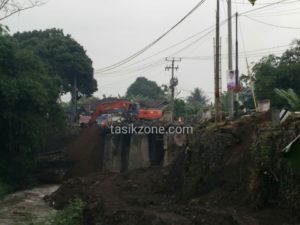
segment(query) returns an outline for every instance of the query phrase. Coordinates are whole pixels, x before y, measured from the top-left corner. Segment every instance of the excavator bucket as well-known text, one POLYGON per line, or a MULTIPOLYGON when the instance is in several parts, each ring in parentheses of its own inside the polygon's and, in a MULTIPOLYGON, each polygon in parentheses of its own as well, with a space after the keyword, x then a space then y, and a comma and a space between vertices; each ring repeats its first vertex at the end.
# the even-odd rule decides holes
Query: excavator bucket
POLYGON ((300 173, 300 135, 290 143, 287 147, 282 150, 283 156, 286 160, 287 159, 290 164, 296 171, 300 173))

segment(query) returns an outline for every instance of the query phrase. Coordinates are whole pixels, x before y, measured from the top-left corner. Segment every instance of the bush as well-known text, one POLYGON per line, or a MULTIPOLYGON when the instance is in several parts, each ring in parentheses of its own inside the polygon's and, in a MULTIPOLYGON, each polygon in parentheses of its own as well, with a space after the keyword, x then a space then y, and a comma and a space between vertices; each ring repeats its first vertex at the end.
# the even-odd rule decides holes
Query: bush
POLYGON ((83 217, 83 210, 85 206, 85 203, 79 198, 75 198, 74 200, 70 201, 69 205, 63 210, 57 213, 51 221, 50 224, 53 225, 80 225, 82 221, 83 217))

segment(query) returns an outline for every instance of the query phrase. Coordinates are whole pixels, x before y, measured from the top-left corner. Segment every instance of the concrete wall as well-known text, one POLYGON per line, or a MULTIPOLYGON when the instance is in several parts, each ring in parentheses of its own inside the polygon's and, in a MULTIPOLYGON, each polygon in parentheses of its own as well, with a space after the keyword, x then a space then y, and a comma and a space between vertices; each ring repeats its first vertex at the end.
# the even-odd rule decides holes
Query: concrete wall
POLYGON ((119 172, 128 171, 141 168, 146 168, 152 166, 167 166, 171 164, 174 160, 180 151, 184 151, 186 139, 186 135, 172 135, 168 136, 156 135, 133 135, 129 136, 121 135, 115 135, 107 134, 105 138, 104 156, 103 169, 108 170, 114 172, 119 172))
POLYGON ((132 135, 131 137, 129 150, 128 165, 128 170, 130 170, 149 167, 151 165, 150 163, 149 144, 149 136, 147 135, 132 135))
POLYGON ((182 134, 176 134, 174 135, 165 135, 164 138, 164 144, 165 148, 164 157, 163 167, 167 167, 167 166, 171 165, 178 156, 179 153, 185 151, 187 140, 187 139, 186 135, 182 134))
POLYGON ((120 141, 120 137, 121 136, 108 134, 108 135, 105 136, 104 158, 104 162, 103 164, 104 170, 108 170, 114 172, 120 172, 121 170, 121 163, 122 165, 121 156, 120 141))

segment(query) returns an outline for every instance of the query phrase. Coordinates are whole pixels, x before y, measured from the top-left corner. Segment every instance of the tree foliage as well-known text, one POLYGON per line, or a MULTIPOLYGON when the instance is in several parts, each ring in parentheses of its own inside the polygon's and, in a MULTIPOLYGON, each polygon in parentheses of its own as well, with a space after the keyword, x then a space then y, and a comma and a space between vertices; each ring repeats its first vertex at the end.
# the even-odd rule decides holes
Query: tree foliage
POLYGON ((57 100, 59 96, 59 83, 48 74, 42 61, 33 52, 19 48, 17 41, 9 36, 0 36, 0 97, 0 141, 1 145, 0 154, 0 177, 10 183, 14 181, 22 182, 23 179, 34 166, 34 152, 42 146, 47 128, 51 124, 57 122, 62 115, 57 100))
POLYGON ((174 117, 175 119, 179 117, 184 117, 186 120, 192 116, 196 116, 202 108, 207 106, 209 100, 208 98, 201 89, 197 88, 195 88, 187 98, 185 102, 183 99, 175 99, 174 106, 174 117))
POLYGON ((69 35, 64 35, 63 31, 58 29, 50 29, 43 31, 39 31, 35 30, 30 32, 16 33, 14 37, 22 48, 27 49, 34 52, 47 66, 48 73, 60 79, 63 93, 71 92, 74 84, 74 78, 77 77, 77 87, 79 92, 89 96, 97 90, 97 83, 93 76, 92 60, 86 55, 84 48, 69 35))
POLYGON ((16 185, 23 185, 26 181, 31 173, 34 169, 36 156, 37 151, 44 146, 48 130, 52 131, 64 124, 64 118, 63 110, 58 101, 61 93, 61 87, 62 83, 66 87, 65 92, 69 90, 68 84, 74 75, 78 75, 80 90, 88 95, 93 92, 95 85, 93 77, 93 70, 91 66, 91 61, 86 55, 82 47, 74 40, 69 36, 65 36, 61 30, 47 30, 22 33, 11 36, 7 34, 0 34, 0 142, 1 146, 0 151, 0 182, 16 185))
POLYGON ((179 117, 186 117, 187 113, 186 109, 186 105, 187 105, 185 101, 181 99, 175 99, 174 104, 174 117, 175 119, 179 117))
POLYGON ((242 74, 240 77, 240 83, 242 88, 241 89, 239 97, 240 101, 242 102, 246 109, 255 109, 254 98, 253 100, 254 88, 254 81, 255 81, 253 73, 248 75, 242 74))
POLYGON ((140 98, 144 100, 161 100, 166 98, 165 94, 161 87, 158 86, 156 82, 148 80, 147 78, 143 77, 138 77, 135 82, 131 84, 128 88, 126 93, 126 97, 131 98, 136 98, 136 97, 140 98))
POLYGON ((208 101, 208 97, 204 94, 203 90, 199 89, 200 88, 195 88, 191 93, 189 97, 188 95, 187 102, 189 103, 199 110, 201 108, 202 108, 207 105, 208 101))
POLYGON ((300 93, 299 85, 300 87, 300 75, 299 77, 300 69, 300 41, 298 40, 293 43, 292 47, 283 53, 281 57, 279 57, 272 55, 262 58, 259 62, 254 65, 253 70, 255 77, 255 91, 258 99, 270 99, 273 106, 280 107, 284 106, 286 104, 282 98, 278 98, 278 95, 274 91, 275 88, 283 89, 286 90, 290 88, 294 90, 298 96, 300 93))
POLYGON ((229 92, 226 91, 226 92, 221 93, 221 107, 223 112, 229 113, 229 92))

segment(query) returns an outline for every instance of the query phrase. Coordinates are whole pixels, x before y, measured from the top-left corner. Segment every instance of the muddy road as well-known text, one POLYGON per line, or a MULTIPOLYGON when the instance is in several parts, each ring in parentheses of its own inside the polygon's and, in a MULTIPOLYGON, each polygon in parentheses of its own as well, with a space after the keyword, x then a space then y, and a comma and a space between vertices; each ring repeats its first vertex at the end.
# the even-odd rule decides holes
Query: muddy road
POLYGON ((46 225, 47 224, 43 222, 57 211, 50 207, 43 199, 47 195, 49 195, 58 189, 59 185, 47 185, 45 186, 37 187, 29 190, 21 191, 11 194, 4 198, 0 203, 0 225, 28 225, 34 222, 34 224, 40 222, 46 225))

